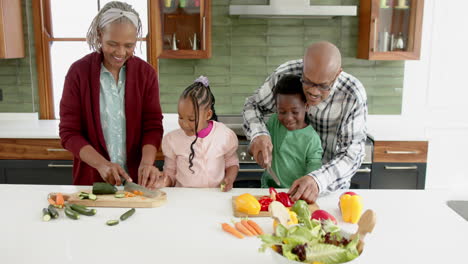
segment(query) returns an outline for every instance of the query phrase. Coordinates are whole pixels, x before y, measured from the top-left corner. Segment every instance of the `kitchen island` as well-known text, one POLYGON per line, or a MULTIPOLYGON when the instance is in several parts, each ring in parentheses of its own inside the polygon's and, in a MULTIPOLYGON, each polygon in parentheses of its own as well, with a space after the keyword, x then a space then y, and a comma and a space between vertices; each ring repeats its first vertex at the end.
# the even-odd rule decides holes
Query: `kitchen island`
MULTIPOLYGON (((258 196, 267 194, 267 189, 237 189, 224 193, 216 189, 164 188, 168 196, 167 203, 159 208, 138 208, 132 217, 115 226, 106 226, 106 220, 116 219, 128 209, 120 208, 98 208, 95 216, 83 216, 78 220, 73 220, 61 214, 59 218, 48 222, 41 221, 41 209, 47 206, 46 196, 50 192, 72 193, 81 190, 89 190, 90 186, 4 185, 0 185, 0 206, 2 213, 0 220, 0 259, 1 263, 142 263, 273 263, 269 252, 263 253, 258 252, 261 243, 259 239, 252 237, 238 239, 222 231, 220 224, 234 219, 231 204, 232 196, 248 192, 258 196)), ((366 244, 363 254, 351 263, 467 263, 466 250, 466 237, 468 233, 468 222, 445 205, 447 200, 468 200, 468 193, 461 190, 358 190, 364 201, 364 209, 373 209, 377 215, 377 223, 373 233, 366 237, 366 244)), ((321 208, 335 215, 343 229, 352 232, 356 230, 357 225, 342 223, 337 203, 341 191, 333 194, 319 198, 317 202, 321 208)), ((272 220, 268 218, 256 218, 257 223, 267 232, 272 232, 272 220)))

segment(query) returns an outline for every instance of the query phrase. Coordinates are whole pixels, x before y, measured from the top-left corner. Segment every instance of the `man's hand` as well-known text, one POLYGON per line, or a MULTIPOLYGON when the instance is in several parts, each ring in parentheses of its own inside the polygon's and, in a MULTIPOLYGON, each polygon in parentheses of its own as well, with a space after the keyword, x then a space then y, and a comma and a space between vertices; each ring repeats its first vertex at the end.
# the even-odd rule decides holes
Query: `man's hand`
POLYGON ((271 165, 272 157, 272 151, 273 147, 270 136, 266 135, 262 135, 255 137, 250 146, 250 151, 252 154, 257 163, 263 168, 265 168, 271 165))
POLYGON ((160 171, 152 164, 140 164, 138 171, 138 183, 144 187, 151 189, 154 189, 157 181, 162 175, 160 171))
POLYGON ((306 175, 294 181, 288 193, 289 194, 292 201, 294 202, 298 200, 303 200, 309 203, 315 202, 318 196, 319 189, 317 183, 313 177, 306 175))
POLYGON ((116 163, 108 162, 107 163, 100 165, 97 169, 100 175, 104 181, 109 183, 113 185, 120 185, 122 184, 121 177, 132 183, 132 179, 130 177, 120 165, 116 163))

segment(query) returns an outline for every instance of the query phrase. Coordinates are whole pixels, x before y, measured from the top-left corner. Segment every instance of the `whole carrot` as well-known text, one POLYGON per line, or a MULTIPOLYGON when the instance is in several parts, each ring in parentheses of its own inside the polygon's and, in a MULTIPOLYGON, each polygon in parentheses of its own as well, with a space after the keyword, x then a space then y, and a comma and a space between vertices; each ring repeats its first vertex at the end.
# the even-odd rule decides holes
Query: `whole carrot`
POLYGON ((59 205, 64 205, 64 198, 62 194, 63 193, 57 193, 56 196, 56 204, 59 205))
POLYGON ((247 220, 242 220, 241 222, 244 227, 245 227, 255 236, 260 235, 258 234, 257 234, 256 230, 249 224, 248 224, 247 220))
POLYGON ((247 223, 255 229, 256 233, 260 235, 264 234, 263 230, 262 229, 255 221, 251 220, 247 220, 247 223))
POLYGON ((244 238, 244 236, 238 231, 233 227, 230 225, 226 223, 222 223, 222 229, 227 232, 240 239, 244 238))
POLYGON ((235 225, 236 229, 247 236, 253 236, 253 234, 240 222, 236 222, 235 225))

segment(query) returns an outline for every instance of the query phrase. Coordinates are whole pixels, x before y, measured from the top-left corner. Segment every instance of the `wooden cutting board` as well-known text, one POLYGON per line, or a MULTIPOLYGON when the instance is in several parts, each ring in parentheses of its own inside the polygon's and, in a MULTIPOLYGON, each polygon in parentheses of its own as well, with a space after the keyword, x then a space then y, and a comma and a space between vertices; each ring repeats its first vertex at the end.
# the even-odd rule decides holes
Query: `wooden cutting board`
MULTIPOLYGON (((161 191, 162 195, 158 197, 154 198, 150 198, 141 196, 130 197, 124 198, 116 198, 113 194, 97 195, 97 200, 93 201, 94 200, 85 199, 81 200, 79 197, 80 191, 72 194, 63 194, 64 198, 68 203, 82 205, 92 207, 107 207, 130 208, 149 208, 158 207, 164 204, 167 200, 167 196, 165 192, 161 191)), ((50 193, 49 197, 55 200, 55 193, 50 193)), ((85 192, 91 193, 91 189, 85 192)), ((123 193, 123 191, 120 191, 116 193, 123 193)))
MULTIPOLYGON (((260 213, 256 215, 248 214, 241 212, 237 211, 236 208, 235 203, 235 199, 239 196, 233 196, 232 199, 232 203, 233 215, 236 217, 269 217, 271 216, 270 212, 266 211, 260 211, 260 213)), ((318 205, 315 203, 311 203, 313 204, 309 204, 309 209, 311 212, 312 213, 316 210, 320 209, 318 205)), ((253 196, 258 199, 257 200, 261 198, 263 196, 253 196)), ((289 208, 291 207, 286 207, 289 208)))

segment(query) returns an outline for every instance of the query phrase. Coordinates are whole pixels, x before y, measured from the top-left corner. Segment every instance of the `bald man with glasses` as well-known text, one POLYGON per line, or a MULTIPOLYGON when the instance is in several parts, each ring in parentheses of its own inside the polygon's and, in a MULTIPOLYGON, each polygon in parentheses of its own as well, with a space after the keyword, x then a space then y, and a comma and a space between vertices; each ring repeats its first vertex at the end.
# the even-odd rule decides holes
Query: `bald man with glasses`
POLYGON ((311 45, 307 48, 303 59, 289 61, 281 65, 269 76, 261 87, 256 90, 254 94, 246 99, 243 112, 244 122, 243 128, 247 137, 251 140, 250 149, 257 163, 266 168, 271 166, 273 145, 264 121, 265 115, 275 112, 276 108, 272 90, 279 79, 286 74, 300 75, 307 101, 309 121, 321 138, 323 150, 322 167, 305 175, 294 182, 289 190, 292 200, 302 199, 310 203, 316 200, 319 195, 323 195, 341 189, 349 188, 351 179, 361 164, 365 153, 364 147, 366 139, 367 99, 365 89, 358 79, 342 70, 341 65, 341 54, 336 46, 328 42, 319 42, 311 45))

